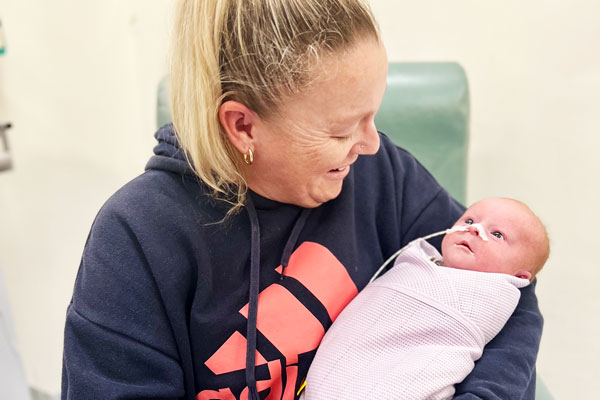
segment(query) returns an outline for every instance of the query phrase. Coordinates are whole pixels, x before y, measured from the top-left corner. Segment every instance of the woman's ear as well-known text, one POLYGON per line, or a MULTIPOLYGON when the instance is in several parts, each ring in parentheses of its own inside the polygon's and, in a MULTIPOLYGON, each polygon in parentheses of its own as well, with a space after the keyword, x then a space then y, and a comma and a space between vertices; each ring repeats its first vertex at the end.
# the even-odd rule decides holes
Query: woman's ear
POLYGON ((242 154, 248 153, 248 149, 253 149, 253 140, 254 142, 253 130, 256 119, 256 114, 245 105, 236 101, 230 100, 224 102, 219 108, 218 114, 220 122, 230 141, 238 151, 242 154))

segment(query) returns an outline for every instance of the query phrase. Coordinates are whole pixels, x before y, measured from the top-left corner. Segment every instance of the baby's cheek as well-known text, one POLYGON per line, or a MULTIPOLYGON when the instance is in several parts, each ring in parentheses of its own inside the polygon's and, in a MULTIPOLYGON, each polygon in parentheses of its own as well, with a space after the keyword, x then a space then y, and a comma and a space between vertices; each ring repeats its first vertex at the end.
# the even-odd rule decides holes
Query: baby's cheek
POLYGON ((443 255, 443 262, 445 266, 452 268, 456 268, 457 264, 458 262, 459 264, 459 258, 455 251, 445 251, 443 255))
POLYGON ((445 253, 448 252, 449 242, 449 235, 445 235, 442 241, 441 247, 442 255, 443 257, 445 253))

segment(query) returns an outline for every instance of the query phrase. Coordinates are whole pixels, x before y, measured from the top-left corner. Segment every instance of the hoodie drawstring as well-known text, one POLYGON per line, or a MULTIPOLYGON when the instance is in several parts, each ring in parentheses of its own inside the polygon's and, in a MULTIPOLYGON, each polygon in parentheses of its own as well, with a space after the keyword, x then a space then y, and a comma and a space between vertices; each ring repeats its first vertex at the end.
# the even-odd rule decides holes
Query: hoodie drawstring
POLYGON ((289 259, 297 241, 299 235, 302 230, 307 219, 310 213, 311 209, 303 209, 294 226, 286 244, 284 250, 281 261, 282 270, 280 280, 283 280, 285 275, 285 269, 288 265, 289 259))
MULTIPOLYGON (((248 311, 246 361, 246 381, 249 391, 249 400, 260 400, 257 390, 255 372, 255 361, 257 330, 257 316, 258 300, 260 277, 260 228, 257 213, 254 204, 250 195, 247 196, 246 208, 249 216, 251 227, 250 281, 248 311)), ((281 279, 283 280, 285 271, 290 257, 299 236, 310 213, 310 209, 303 209, 294 226, 285 246, 281 261, 282 269, 281 279)))
POLYGON ((256 336, 257 312, 260 271, 260 231, 257 213, 250 195, 247 195, 247 209, 251 225, 251 249, 250 260, 251 264, 250 275, 249 302, 247 330, 246 369, 246 382, 249 389, 249 400, 259 400, 258 392, 256 387, 255 368, 256 336))

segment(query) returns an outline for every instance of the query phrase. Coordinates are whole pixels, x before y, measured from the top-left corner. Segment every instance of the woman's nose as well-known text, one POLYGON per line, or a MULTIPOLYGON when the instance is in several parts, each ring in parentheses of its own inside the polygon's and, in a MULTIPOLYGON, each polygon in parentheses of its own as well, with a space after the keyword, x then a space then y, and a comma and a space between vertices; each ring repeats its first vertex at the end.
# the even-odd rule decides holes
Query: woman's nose
POLYGON ((366 123, 366 125, 361 133, 362 133, 360 140, 356 144, 356 153, 359 154, 370 155, 374 154, 378 151, 380 144, 380 138, 374 123, 374 120, 371 120, 366 123))

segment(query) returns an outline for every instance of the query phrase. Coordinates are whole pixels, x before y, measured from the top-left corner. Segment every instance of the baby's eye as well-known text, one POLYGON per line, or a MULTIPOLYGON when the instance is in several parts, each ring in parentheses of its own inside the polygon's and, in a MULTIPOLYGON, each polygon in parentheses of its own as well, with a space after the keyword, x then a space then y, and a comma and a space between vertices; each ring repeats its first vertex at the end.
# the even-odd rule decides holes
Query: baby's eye
POLYGON ((470 225, 474 223, 474 221, 470 218, 469 218, 464 221, 465 223, 470 225))
POLYGON ((502 233, 495 231, 497 232, 492 232, 492 235, 500 239, 504 240, 504 237, 502 233))

